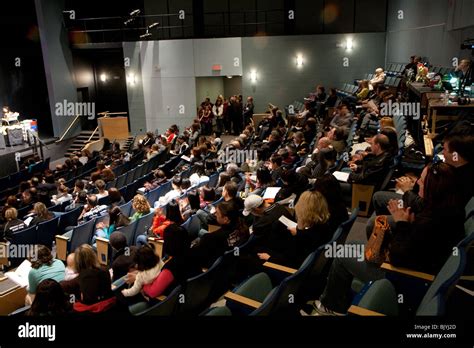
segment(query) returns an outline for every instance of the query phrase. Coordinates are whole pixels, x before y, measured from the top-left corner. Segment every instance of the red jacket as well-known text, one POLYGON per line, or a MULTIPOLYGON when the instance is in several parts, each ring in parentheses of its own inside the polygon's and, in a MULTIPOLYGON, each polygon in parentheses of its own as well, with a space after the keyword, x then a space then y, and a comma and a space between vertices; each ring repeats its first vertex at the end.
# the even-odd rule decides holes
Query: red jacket
POLYGON ((166 227, 173 223, 171 221, 166 219, 166 216, 162 215, 155 215, 153 221, 152 232, 158 237, 162 239, 164 235, 164 231, 166 227))
POLYGON ((87 305, 80 302, 75 302, 73 306, 74 311, 78 312, 82 312, 99 313, 104 312, 115 306, 116 302, 116 297, 112 297, 110 298, 102 301, 91 305, 87 305))

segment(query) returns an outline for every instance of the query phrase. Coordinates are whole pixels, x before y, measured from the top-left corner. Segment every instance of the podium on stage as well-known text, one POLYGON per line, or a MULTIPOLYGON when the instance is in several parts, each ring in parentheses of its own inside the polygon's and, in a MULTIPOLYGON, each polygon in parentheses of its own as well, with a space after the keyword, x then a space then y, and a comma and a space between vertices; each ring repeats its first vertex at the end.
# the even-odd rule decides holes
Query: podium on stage
POLYGON ((102 138, 107 138, 110 140, 115 140, 128 139, 129 135, 128 117, 124 117, 120 116, 116 117, 109 117, 105 116, 98 119, 99 126, 100 132, 102 138))

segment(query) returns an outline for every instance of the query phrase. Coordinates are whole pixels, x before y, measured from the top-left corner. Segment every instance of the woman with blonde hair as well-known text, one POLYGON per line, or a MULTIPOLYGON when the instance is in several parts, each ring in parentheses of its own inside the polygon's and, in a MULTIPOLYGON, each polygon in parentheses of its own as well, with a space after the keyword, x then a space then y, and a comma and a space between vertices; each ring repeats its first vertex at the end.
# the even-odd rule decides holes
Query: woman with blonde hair
POLYGON ((130 218, 131 222, 133 222, 137 220, 143 216, 149 214, 151 210, 151 208, 149 203, 145 196, 141 195, 142 194, 137 194, 133 199, 132 203, 132 207, 135 212, 130 218))
POLYGON ((34 226, 42 222, 44 222, 49 220, 53 218, 54 216, 52 213, 48 211, 44 203, 38 202, 36 202, 33 209, 35 215, 34 217, 29 224, 29 227, 34 226))
MULTIPOLYGON (((268 261, 294 268, 299 268, 308 255, 314 251, 319 247, 330 241, 335 231, 330 221, 330 215, 327 201, 321 193, 312 189, 311 191, 305 191, 301 194, 295 207, 295 211, 297 227, 288 227, 286 231, 282 224, 277 222, 284 229, 279 229, 268 231, 264 246, 257 248, 257 255, 261 262, 268 261)), ((247 267, 253 267, 252 262, 248 262, 247 267)), ((260 272, 260 263, 255 270, 260 272)), ((251 197, 256 197, 251 195, 246 200, 246 201, 251 197)))
POLYGON ((291 258, 291 262, 295 267, 299 267, 308 255, 322 245, 330 241, 334 232, 329 223, 330 215, 328 205, 324 196, 319 191, 304 191, 295 206, 295 212, 297 223, 297 228, 288 228, 294 238, 294 249, 291 258))

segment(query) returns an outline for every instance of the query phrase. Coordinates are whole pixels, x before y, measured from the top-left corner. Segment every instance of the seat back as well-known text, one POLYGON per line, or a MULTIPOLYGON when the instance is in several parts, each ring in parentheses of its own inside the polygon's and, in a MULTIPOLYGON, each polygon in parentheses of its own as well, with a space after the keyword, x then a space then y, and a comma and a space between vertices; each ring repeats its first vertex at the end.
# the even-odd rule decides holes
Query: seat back
POLYGON ((361 292, 361 293, 357 295, 353 302, 354 305, 383 314, 390 316, 396 316, 399 314, 398 301, 397 303, 398 298, 397 293, 392 283, 387 279, 381 279, 376 281, 368 283, 361 292))
POLYGON ((427 315, 425 314, 419 314, 425 312, 430 305, 434 297, 441 296, 441 299, 445 299, 450 290, 456 283, 463 273, 466 265, 466 250, 463 248, 456 248, 457 252, 452 253, 435 278, 428 289, 419 306, 417 311, 417 315, 427 315))
POLYGON ((132 241, 133 244, 135 244, 136 238, 140 235, 145 234, 152 225, 153 224, 154 212, 150 212, 150 213, 141 217, 137 222, 137 226, 135 231, 135 235, 132 241))
POLYGON ((125 216, 129 216, 131 215, 132 205, 132 201, 128 201, 128 202, 121 206, 120 207, 121 210, 124 215, 125 216))
POLYGON ((351 213, 350 217, 344 222, 340 225, 333 235, 332 240, 328 243, 331 243, 335 241, 337 243, 344 243, 350 231, 351 230, 358 215, 358 208, 354 208, 351 213))
POLYGON ((194 239, 198 237, 199 229, 200 231, 201 223, 199 217, 195 214, 194 214, 185 221, 181 226, 186 229, 190 238, 194 239))
MULTIPOLYGON (((68 200, 63 202, 59 205, 59 212, 65 212, 66 207, 67 207, 72 204, 72 200, 68 200)), ((52 211, 56 211, 55 209, 51 208, 49 209, 52 211)))
POLYGON ((37 235, 37 227, 36 225, 31 227, 23 229, 13 233, 12 236, 11 240, 11 244, 19 245, 24 244, 38 244, 37 235))
POLYGON ((90 244, 94 233, 95 219, 92 220, 77 226, 73 230, 70 242, 70 246, 69 250, 72 252, 78 247, 83 244, 90 244))
POLYGON ((126 173, 122 175, 121 175, 117 178, 116 185, 116 186, 119 190, 121 188, 125 185, 127 178, 127 173, 126 173))
POLYGON ((55 239, 55 235, 58 233, 59 217, 56 217, 52 219, 38 224, 37 233, 37 238, 38 244, 44 245, 51 249, 52 244, 55 239))
POLYGON ((107 196, 101 197, 98 201, 98 205, 109 205, 110 203, 110 198, 107 194, 107 196))
POLYGON ((444 314, 445 310, 445 301, 443 298, 442 294, 439 294, 434 297, 433 297, 428 301, 418 308, 417 312, 416 313, 417 316, 441 316, 444 314))
POLYGON ((232 314, 228 307, 224 306, 220 307, 215 307, 206 311, 206 312, 201 315, 208 316, 232 316, 232 314))
POLYGON ((474 196, 473 196, 466 205, 465 208, 465 218, 467 219, 472 216, 474 216, 474 196))
POLYGON ((77 207, 61 215, 60 215, 59 219, 58 234, 62 234, 65 232, 65 228, 69 226, 76 226, 78 221, 78 219, 83 209, 83 207, 77 207))
POLYGON ((215 173, 211 175, 209 179, 208 186, 212 188, 215 188, 217 184, 219 178, 219 174, 217 173, 215 173))
POLYGON ((149 308, 133 315, 140 316, 144 315, 147 316, 170 316, 174 314, 176 309, 177 305, 179 299, 182 294, 182 287, 178 286, 163 300, 149 308))
POLYGON ((131 246, 135 244, 135 239, 134 241, 136 227, 137 227, 138 220, 137 220, 133 222, 132 222, 128 225, 120 228, 118 231, 124 234, 126 238, 128 247, 129 246, 131 246))
POLYGON ((263 302, 268 295, 273 289, 272 283, 270 278, 267 274, 262 272, 254 275, 236 288, 233 292, 235 293, 259 302, 263 302))
POLYGON ((393 115, 393 121, 397 132, 399 149, 400 149, 404 148, 405 144, 406 136, 407 125, 406 120, 404 115, 393 115))
POLYGON ((187 280, 184 291, 183 290, 184 299, 183 303, 178 303, 177 313, 185 315, 197 315, 210 305, 214 299, 211 298, 213 288, 224 266, 223 257, 219 257, 207 271, 187 280))
POLYGON ((165 195, 170 191, 171 187, 171 181, 167 181, 167 182, 161 185, 148 193, 147 198, 151 206, 153 206, 155 202, 159 200, 159 198, 165 195))
POLYGON ((296 315, 298 306, 304 303, 304 299, 301 295, 301 287, 309 277, 319 256, 323 251, 322 247, 308 255, 298 271, 284 279, 279 286, 272 291, 265 299, 260 307, 250 314, 253 316, 256 315, 260 316, 275 315, 296 315))
POLYGON ((460 243, 459 241, 458 247, 465 247, 469 245, 474 241, 474 215, 473 215, 465 221, 464 225, 465 233, 465 237, 460 243))
MULTIPOLYGON (((34 245, 38 244, 37 237, 37 225, 18 231, 12 234, 11 243, 12 245, 16 245, 20 248, 23 245, 34 245)), ((14 255, 10 255, 7 260, 10 262, 10 266, 15 267, 19 265, 26 257, 11 257, 14 255)))
POLYGON ((333 243, 342 244, 346 241, 348 234, 349 234, 358 215, 358 208, 352 210, 350 217, 337 228, 329 242, 317 249, 318 252, 316 261, 313 265, 310 276, 311 281, 308 282, 303 288, 307 294, 322 290, 320 287, 324 287, 324 283, 330 268, 332 259, 327 258, 324 252, 328 245, 332 247, 333 243))

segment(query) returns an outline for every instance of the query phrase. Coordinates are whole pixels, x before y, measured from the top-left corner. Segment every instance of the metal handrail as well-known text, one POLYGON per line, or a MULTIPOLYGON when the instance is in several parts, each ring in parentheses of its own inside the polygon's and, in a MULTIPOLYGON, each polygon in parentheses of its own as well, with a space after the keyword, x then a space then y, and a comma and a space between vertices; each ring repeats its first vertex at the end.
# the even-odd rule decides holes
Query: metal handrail
POLYGON ((99 130, 99 126, 97 126, 95 130, 93 132, 89 138, 86 143, 89 143, 94 136, 97 131, 99 130))
POLYGON ((58 143, 62 141, 65 137, 68 132, 70 131, 73 126, 77 121, 79 119, 80 115, 76 115, 76 117, 74 119, 68 127, 60 138, 60 139, 55 142, 58 143))

